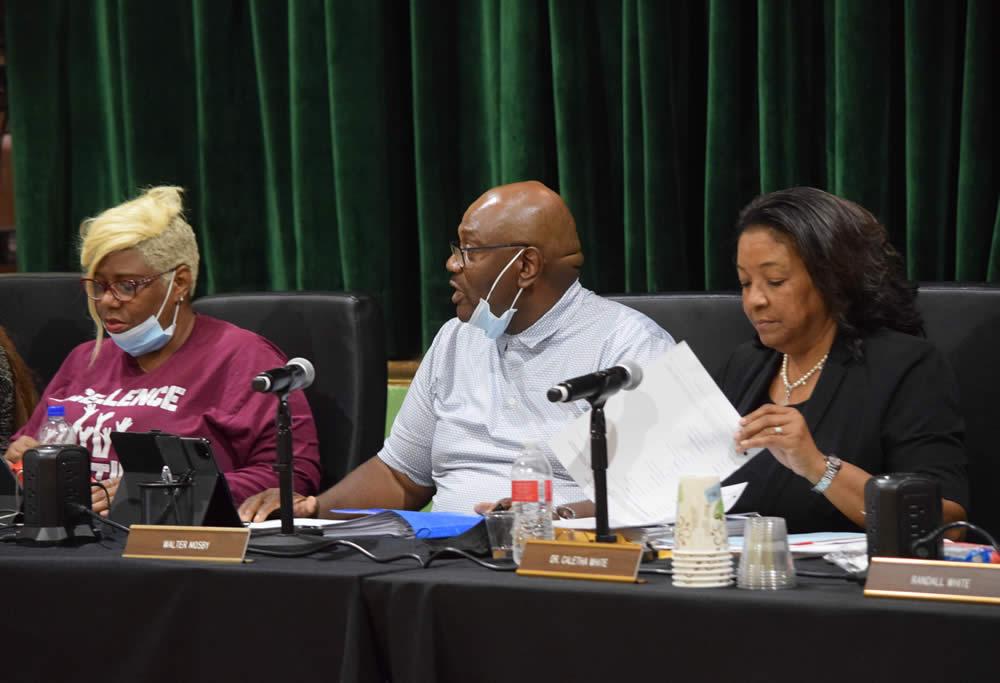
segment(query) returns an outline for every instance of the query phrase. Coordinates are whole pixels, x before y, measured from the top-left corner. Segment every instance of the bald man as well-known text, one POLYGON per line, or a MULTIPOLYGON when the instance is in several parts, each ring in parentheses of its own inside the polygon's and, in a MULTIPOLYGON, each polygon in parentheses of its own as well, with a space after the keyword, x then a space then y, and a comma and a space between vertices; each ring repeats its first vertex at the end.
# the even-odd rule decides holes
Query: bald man
MULTIPOLYGON (((645 364, 673 345, 673 338, 646 316, 585 289, 578 282, 583 256, 573 217, 560 197, 540 182, 531 181, 497 187, 485 193, 465 211, 447 264, 457 316, 442 326, 423 359, 382 450, 318 497, 295 496, 295 516, 323 516, 333 508, 421 509, 431 500, 436 511, 472 513, 476 504, 509 496, 511 465, 527 440, 540 442, 553 468, 553 503, 558 506, 584 501, 583 493, 544 443, 590 407, 586 401, 554 404, 546 399, 546 390, 561 381, 619 364, 623 359, 645 364)), ((279 506, 276 488, 247 499, 239 508, 243 520, 262 521, 279 506)))

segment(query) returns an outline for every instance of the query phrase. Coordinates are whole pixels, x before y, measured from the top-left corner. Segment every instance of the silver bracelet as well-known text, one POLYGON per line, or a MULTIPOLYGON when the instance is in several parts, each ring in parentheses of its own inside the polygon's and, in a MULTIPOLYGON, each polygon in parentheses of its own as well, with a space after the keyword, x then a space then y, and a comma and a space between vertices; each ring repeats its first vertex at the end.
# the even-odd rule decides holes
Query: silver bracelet
POLYGON ((825 457, 826 465, 826 470, 818 482, 812 487, 812 491, 821 495, 830 485, 834 478, 841 468, 843 462, 836 455, 831 454, 825 457))

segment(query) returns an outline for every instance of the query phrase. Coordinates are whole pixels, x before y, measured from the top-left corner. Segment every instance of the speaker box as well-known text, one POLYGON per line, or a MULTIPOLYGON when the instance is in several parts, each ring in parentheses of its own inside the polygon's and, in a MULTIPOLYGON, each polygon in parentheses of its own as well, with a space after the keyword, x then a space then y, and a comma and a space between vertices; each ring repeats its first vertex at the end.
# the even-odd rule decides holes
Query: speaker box
POLYGON ((24 524, 17 534, 17 540, 41 543, 57 543, 77 541, 94 540, 95 536, 86 514, 74 509, 72 503, 91 509, 90 464, 90 454, 85 448, 75 445, 53 445, 36 447, 27 451, 23 457, 24 499, 24 524))
POLYGON ((913 557, 923 559, 939 559, 943 554, 943 538, 931 543, 918 545, 914 542, 941 526, 942 514, 940 482, 915 474, 895 473, 874 476, 865 483, 865 500, 866 524, 869 557, 913 557))

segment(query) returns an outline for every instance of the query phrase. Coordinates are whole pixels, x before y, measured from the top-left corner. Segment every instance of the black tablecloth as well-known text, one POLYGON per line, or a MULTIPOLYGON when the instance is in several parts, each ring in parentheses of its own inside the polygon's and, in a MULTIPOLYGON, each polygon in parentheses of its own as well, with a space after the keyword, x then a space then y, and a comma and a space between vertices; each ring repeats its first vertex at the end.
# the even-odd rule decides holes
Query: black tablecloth
POLYGON ((7 627, 7 655, 0 664, 0 681, 167 681, 311 681, 318 675, 329 681, 377 681, 377 661, 367 611, 361 599, 360 584, 362 577, 405 570, 417 565, 411 560, 388 565, 376 564, 344 549, 313 558, 285 559, 247 554, 252 561, 243 564, 127 559, 121 557, 123 542, 109 541, 77 547, 25 547, 7 543, 0 545, 0 573, 7 591, 3 607, 7 627))
MULTIPOLYGON (((490 571, 463 560, 443 560, 424 570, 410 559, 383 566, 343 549, 314 558, 284 559, 256 556, 244 565, 122 559, 120 542, 108 541, 75 548, 39 548, 0 544, 0 571, 6 590, 7 655, 0 667, 2 681, 455 681, 617 681, 639 678, 687 681, 742 681, 994 680, 991 646, 1000 632, 1000 606, 864 598, 860 585, 834 579, 801 578, 799 588, 778 592, 674 588, 666 576, 646 575, 647 584, 624 584, 525 577, 490 571)), ((382 556, 413 548, 416 543, 387 538, 371 545, 382 556)), ((799 564, 807 569, 835 571, 818 560, 799 564)))
MULTIPOLYGON (((997 681, 992 647, 1000 633, 1000 606, 865 598, 861 584, 834 579, 801 578, 799 587, 784 591, 746 591, 734 587, 718 589, 674 588, 666 576, 645 576, 647 584, 626 584, 523 577, 491 573, 465 564, 450 563, 430 571, 368 577, 362 586, 376 635, 384 674, 397 683, 424 681, 619 681, 644 679, 686 681, 838 681, 842 683, 869 681, 997 681)), ((836 568, 818 559, 799 562, 800 568, 837 573, 836 568)))

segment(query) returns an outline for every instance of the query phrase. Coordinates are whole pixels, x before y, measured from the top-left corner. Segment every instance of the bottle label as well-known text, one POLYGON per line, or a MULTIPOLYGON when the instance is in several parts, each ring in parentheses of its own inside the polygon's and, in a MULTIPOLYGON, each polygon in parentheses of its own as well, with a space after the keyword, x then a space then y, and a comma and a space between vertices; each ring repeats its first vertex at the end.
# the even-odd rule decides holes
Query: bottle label
MULTIPOLYGON (((512 481, 512 502, 539 502, 539 497, 541 487, 539 482, 532 480, 526 481, 512 481)), ((544 493, 544 502, 552 502, 552 480, 545 480, 544 493)))

